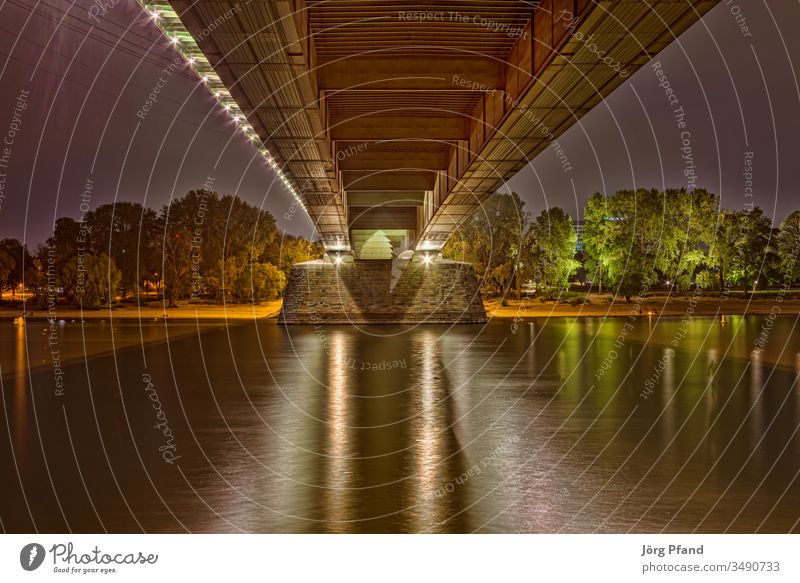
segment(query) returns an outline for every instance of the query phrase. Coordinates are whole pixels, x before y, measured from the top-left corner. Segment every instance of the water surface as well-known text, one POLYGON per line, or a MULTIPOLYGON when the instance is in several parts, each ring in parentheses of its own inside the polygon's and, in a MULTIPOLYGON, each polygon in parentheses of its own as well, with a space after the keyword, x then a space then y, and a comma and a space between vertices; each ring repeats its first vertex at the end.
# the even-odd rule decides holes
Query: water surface
POLYGON ((0 468, 3 478, 0 517, 4 531, 89 532, 688 532, 797 532, 800 509, 800 388, 800 343, 796 318, 730 317, 724 325, 718 319, 592 318, 494 322, 486 326, 348 327, 281 327, 270 321, 198 330, 180 323, 63 323, 58 345, 71 356, 61 364, 61 388, 42 340, 42 324, 0 322, 3 430, 0 434, 0 468), (92 357, 80 358, 83 344, 95 346, 92 357))

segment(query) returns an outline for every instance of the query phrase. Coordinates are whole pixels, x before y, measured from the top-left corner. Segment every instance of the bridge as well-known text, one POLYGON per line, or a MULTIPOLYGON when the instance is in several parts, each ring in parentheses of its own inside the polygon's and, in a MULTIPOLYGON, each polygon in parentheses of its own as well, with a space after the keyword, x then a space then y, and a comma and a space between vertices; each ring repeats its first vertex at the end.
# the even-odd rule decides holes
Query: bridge
MULTIPOLYGON (((254 143, 312 219, 328 254, 326 265, 374 259, 394 260, 385 279, 391 291, 420 257, 428 264, 467 217, 489 196, 544 150, 551 147, 566 170, 571 165, 557 138, 718 2, 714 0, 419 0, 397 4, 380 0, 261 0, 245 3, 211 0, 140 1, 254 143), (399 256, 415 260, 398 265, 399 256)), ((380 318, 397 300, 375 303, 374 298, 358 299, 358 275, 350 284, 350 307, 362 321, 417 321, 409 311, 380 318)), ((300 288, 324 267, 305 267, 289 291, 303 295, 295 309, 315 300, 300 288)), ((480 321, 482 311, 458 304, 463 300, 440 294, 440 300, 473 314, 457 321, 480 321)), ((342 281, 334 276, 330 284, 343 290, 342 281)), ((452 313, 432 321, 454 321, 452 313)))

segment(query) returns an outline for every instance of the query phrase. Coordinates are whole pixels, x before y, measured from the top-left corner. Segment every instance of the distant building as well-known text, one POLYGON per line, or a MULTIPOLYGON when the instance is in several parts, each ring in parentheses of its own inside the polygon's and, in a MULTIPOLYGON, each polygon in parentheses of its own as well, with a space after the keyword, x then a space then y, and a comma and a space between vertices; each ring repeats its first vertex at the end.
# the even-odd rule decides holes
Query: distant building
POLYGON ((575 232, 577 237, 576 242, 575 252, 579 253, 583 252, 585 248, 583 238, 583 220, 576 220, 573 224, 575 232))

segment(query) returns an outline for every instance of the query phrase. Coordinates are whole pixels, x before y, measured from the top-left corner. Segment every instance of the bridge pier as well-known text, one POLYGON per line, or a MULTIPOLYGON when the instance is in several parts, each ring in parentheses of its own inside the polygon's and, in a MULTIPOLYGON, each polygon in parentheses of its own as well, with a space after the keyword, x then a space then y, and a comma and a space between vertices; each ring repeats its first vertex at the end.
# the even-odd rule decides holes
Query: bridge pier
POLYGON ((444 260, 354 260, 342 257, 338 262, 330 259, 294 264, 285 292, 279 323, 290 324, 421 324, 486 323, 486 316, 476 275, 472 266, 466 263, 444 260))

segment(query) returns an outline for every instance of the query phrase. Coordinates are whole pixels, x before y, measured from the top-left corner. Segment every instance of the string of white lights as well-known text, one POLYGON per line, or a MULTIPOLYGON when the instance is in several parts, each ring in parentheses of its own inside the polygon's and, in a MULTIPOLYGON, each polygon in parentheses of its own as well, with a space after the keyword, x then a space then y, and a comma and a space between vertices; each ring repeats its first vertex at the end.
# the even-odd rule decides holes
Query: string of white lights
POLYGON ((156 25, 170 41, 174 48, 183 58, 216 99, 219 105, 228 113, 244 135, 254 143, 263 157, 285 185, 303 209, 307 211, 305 204, 289 177, 280 167, 248 120, 199 47, 193 36, 185 27, 174 9, 166 2, 137 0, 156 25))

